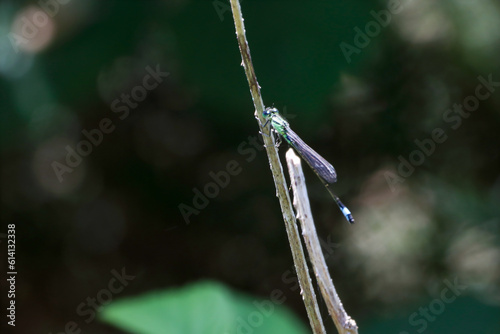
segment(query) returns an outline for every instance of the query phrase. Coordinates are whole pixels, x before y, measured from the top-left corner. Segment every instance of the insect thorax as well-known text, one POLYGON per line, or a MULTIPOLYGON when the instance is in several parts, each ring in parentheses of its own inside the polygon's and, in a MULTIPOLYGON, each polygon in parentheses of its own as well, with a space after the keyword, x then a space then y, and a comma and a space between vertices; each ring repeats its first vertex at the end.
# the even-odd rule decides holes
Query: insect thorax
POLYGON ((281 134, 282 134, 286 133, 286 129, 288 126, 288 124, 283 118, 279 117, 273 117, 271 121, 272 122, 272 126, 275 130, 281 134))

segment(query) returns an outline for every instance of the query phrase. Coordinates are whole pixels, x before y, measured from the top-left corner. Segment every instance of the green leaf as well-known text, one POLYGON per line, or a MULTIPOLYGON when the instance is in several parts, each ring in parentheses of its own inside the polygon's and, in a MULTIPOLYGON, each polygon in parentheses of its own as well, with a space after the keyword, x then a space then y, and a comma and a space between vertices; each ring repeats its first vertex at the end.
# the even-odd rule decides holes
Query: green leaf
POLYGON ((289 311, 279 304, 284 301, 285 297, 273 299, 256 299, 237 293, 233 292, 221 284, 210 281, 204 281, 181 288, 151 293, 138 297, 120 300, 108 305, 101 313, 102 320, 132 333, 156 334, 163 333, 210 334, 243 333, 248 334, 265 333, 277 333, 298 334, 309 333, 303 323, 289 311))

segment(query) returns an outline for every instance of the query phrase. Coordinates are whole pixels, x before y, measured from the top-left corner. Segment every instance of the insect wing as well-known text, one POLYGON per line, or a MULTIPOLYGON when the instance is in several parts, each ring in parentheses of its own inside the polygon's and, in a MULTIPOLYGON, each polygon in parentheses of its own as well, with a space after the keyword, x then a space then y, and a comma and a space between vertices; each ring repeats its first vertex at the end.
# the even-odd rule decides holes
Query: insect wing
POLYGON ((316 152, 309 146, 293 131, 289 128, 286 128, 286 133, 284 137, 287 141, 299 154, 310 166, 318 175, 322 179, 329 184, 335 183, 337 180, 336 172, 333 166, 320 155, 316 152))

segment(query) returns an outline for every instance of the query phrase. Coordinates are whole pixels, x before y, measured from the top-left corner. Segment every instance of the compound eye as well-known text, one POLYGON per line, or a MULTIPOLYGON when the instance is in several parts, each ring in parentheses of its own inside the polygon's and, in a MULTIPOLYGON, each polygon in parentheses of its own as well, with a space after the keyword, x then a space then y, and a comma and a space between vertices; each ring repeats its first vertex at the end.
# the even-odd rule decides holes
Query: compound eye
POLYGON ((278 113, 278 109, 269 107, 265 109, 263 113, 263 116, 266 118, 273 115, 274 114, 278 113))

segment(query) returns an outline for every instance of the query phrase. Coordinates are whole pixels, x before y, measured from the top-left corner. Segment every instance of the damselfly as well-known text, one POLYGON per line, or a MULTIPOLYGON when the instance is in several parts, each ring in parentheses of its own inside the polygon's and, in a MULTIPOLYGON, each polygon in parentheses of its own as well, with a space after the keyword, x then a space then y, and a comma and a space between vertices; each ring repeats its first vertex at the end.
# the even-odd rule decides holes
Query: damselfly
POLYGON ((337 204, 339 208, 349 223, 354 223, 354 220, 350 211, 340 200, 329 186, 337 181, 337 176, 334 167, 320 155, 309 146, 290 128, 289 124, 279 113, 278 109, 268 107, 263 111, 263 116, 266 120, 266 124, 270 123, 271 127, 302 157, 316 174, 325 186, 337 204))

